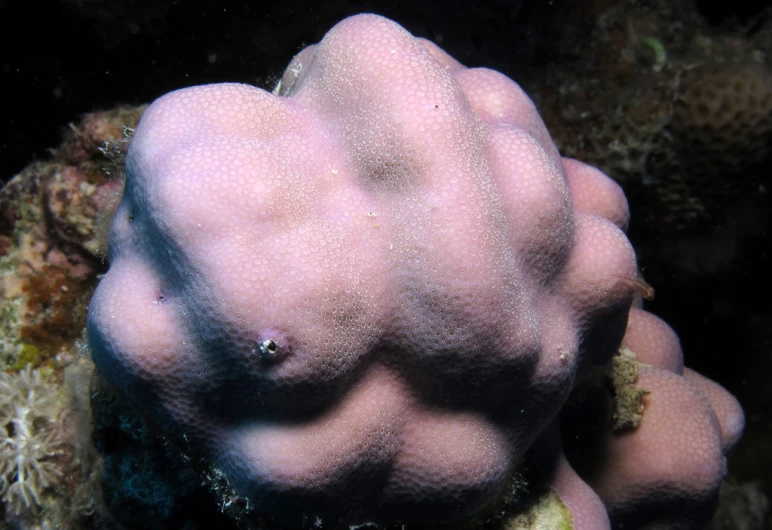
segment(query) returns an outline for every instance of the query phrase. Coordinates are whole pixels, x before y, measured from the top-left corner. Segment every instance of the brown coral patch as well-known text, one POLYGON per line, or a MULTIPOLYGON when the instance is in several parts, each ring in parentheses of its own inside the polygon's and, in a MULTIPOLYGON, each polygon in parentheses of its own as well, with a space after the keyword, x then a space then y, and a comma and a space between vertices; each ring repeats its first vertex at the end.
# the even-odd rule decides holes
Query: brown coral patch
POLYGON ((691 164, 699 164, 700 173, 722 173, 742 170, 750 164, 759 162, 767 156, 772 142, 772 71, 763 65, 747 62, 743 63, 708 63, 686 72, 683 77, 682 92, 676 104, 671 127, 677 132, 682 144, 680 148, 691 164))
POLYGON ((21 330, 21 340, 36 347, 42 352, 38 364, 42 364, 63 348, 72 346, 73 342, 82 335, 89 299, 94 288, 94 281, 75 279, 63 269, 50 266, 43 270, 30 276, 23 287, 23 291, 27 296, 27 303, 31 317, 25 323, 21 330))

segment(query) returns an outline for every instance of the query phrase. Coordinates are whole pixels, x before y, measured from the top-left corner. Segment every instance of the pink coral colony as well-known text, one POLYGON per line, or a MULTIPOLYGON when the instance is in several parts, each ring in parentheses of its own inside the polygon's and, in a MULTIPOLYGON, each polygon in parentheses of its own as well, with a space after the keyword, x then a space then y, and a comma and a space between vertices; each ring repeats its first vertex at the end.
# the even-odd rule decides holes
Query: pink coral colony
POLYGON ((127 161, 126 189, 110 233, 110 268, 91 301, 89 337, 98 369, 143 412, 206 452, 258 511, 291 526, 316 521, 444 522, 472 518, 498 502, 531 454, 540 464, 543 478, 570 512, 574 528, 700 528, 709 519, 724 472, 726 452, 738 438, 744 421, 738 403, 716 384, 683 367, 678 339, 670 328, 635 302, 640 286, 634 252, 625 235, 629 212, 621 188, 599 171, 575 160, 561 158, 532 102, 514 82, 494 70, 464 67, 433 43, 415 38, 395 23, 371 14, 346 19, 293 59, 274 94, 238 83, 198 86, 170 93, 148 107, 134 136, 127 161), (618 432, 590 427, 612 396, 590 384, 622 347, 632 364, 643 412, 638 424, 618 432), (586 397, 569 395, 584 382, 586 397))

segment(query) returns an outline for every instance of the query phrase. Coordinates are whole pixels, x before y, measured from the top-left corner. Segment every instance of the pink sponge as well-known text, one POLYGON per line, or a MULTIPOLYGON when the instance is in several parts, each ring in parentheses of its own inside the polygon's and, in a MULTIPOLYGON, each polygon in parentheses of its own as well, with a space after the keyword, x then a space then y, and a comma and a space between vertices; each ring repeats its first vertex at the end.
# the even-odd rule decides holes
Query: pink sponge
MULTIPOLYGON (((98 369, 142 410, 202 447, 261 512, 293 525, 317 517, 347 521, 447 521, 475 514, 498 497, 527 450, 550 428, 576 382, 615 353, 625 332, 628 312, 639 284, 634 253, 623 232, 629 214, 622 191, 603 174, 576 161, 561 159, 531 101, 515 83, 495 71, 465 68, 434 45, 375 15, 349 17, 293 60, 274 94, 246 85, 226 84, 195 87, 167 94, 148 108, 136 132, 128 155, 126 189, 111 230, 110 268, 92 300, 89 322, 90 339, 98 369)), ((555 449, 560 467, 554 486, 587 529, 608 524, 600 501, 555 449)))

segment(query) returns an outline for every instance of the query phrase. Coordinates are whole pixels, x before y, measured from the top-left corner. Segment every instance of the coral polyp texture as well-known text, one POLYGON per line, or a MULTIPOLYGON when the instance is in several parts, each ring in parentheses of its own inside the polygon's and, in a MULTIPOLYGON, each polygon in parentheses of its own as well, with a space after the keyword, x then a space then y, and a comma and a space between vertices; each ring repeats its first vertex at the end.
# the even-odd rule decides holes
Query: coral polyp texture
POLYGON ((6 506, 6 511, 16 515, 44 505, 43 493, 55 487, 61 480, 62 470, 56 458, 62 453, 63 441, 55 423, 57 412, 56 397, 38 371, 28 366, 17 375, 0 373, 0 423, 3 427, 3 435, 0 439, 0 495, 6 506))
MULTIPOLYGON (((699 525, 708 520, 723 473, 724 453, 743 429, 738 403, 717 385, 683 369, 677 337, 663 322, 637 308, 627 317, 636 296, 648 289, 638 274, 634 252, 624 233, 629 214, 622 190, 598 170, 560 156, 531 101, 514 82, 494 70, 465 68, 435 45, 380 17, 361 14, 338 23, 321 42, 296 55, 273 94, 247 85, 223 84, 188 88, 165 95, 147 109, 133 137, 126 165, 126 187, 110 232, 110 268, 95 293, 89 312, 89 337, 97 367, 138 409, 204 451, 259 513, 289 525, 336 522, 442 522, 472 518, 499 504, 527 460, 565 505, 575 528, 600 529, 619 517, 629 529, 654 524, 699 525), (626 346, 648 365, 640 371, 644 409, 640 425, 620 434, 598 428, 576 436, 576 425, 561 414, 572 390, 610 364, 627 332, 626 346), (609 457, 582 463, 580 478, 561 448, 561 420, 572 434, 564 442, 593 437, 609 457)), ((588 414, 587 399, 572 398, 572 420, 588 414)), ((604 390, 594 405, 610 398, 604 390)))

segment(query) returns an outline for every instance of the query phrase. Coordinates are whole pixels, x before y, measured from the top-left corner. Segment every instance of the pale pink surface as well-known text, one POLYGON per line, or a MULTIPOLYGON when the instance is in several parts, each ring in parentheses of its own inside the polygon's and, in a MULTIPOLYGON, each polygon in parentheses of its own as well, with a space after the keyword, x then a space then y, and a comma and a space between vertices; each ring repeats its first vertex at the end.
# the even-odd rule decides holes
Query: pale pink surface
POLYGON ((679 340, 676 334, 669 325, 653 314, 638 308, 632 308, 629 314, 627 329, 622 345, 635 352, 639 362, 665 369, 678 374, 683 373, 683 356, 679 340))
MULTIPOLYGON (((623 337, 637 273, 634 254, 621 228, 627 225, 627 204, 619 187, 595 169, 560 157, 532 103, 515 83, 495 71, 465 68, 432 44, 415 38, 387 19, 366 15, 346 19, 290 63, 278 96, 246 85, 225 84, 194 87, 167 94, 148 108, 136 132, 128 158, 126 190, 111 230, 111 268, 97 290, 90 311, 90 338, 97 367, 143 410, 210 452, 239 490, 270 515, 295 525, 303 517, 442 521, 473 514, 497 497, 527 450, 560 409, 576 379, 611 358, 623 337)), ((568 473, 558 487, 574 498, 597 498, 568 473)), ((578 503, 573 509, 587 522, 596 509, 578 503)))
POLYGON ((590 482, 611 511, 618 513, 617 523, 631 521, 638 523, 649 520, 642 528, 699 528, 707 522, 705 504, 710 505, 724 475, 725 465, 722 448, 721 434, 715 414, 704 397, 680 376, 664 369, 641 367, 639 374, 639 386, 651 392, 645 399, 644 419, 635 431, 619 435, 611 435, 605 455, 607 463, 590 482))
POLYGON ((576 160, 568 158, 563 158, 563 165, 565 169, 567 182, 571 194, 574 207, 577 211, 593 213, 609 219, 622 229, 626 228, 629 222, 629 212, 627 202, 621 187, 598 169, 576 160))
POLYGON ((578 476, 562 453, 558 457, 558 463, 556 475, 550 485, 569 509, 573 520, 573 530, 605 530, 610 529, 610 524, 604 504, 592 488, 578 476))
POLYGON ((717 417, 721 431, 722 444, 725 451, 731 449, 739 439, 745 425, 743 411, 738 401, 722 387, 717 383, 692 370, 684 368, 684 377, 706 397, 717 417))
POLYGON ((547 428, 536 443, 534 449, 529 456, 540 466, 539 473, 572 514, 573 530, 610 530, 610 522, 604 504, 593 489, 581 479, 566 458, 563 452, 559 422, 555 421, 547 428))
POLYGON ((679 340, 671 328, 660 319, 638 308, 631 308, 627 331, 622 344, 634 352, 640 364, 636 386, 649 392, 644 398, 643 418, 637 428, 615 434, 605 427, 607 413, 586 410, 565 419, 567 426, 566 444, 579 439, 579 448, 569 452, 569 460, 577 466, 579 473, 600 496, 610 513, 613 527, 649 529, 703 528, 712 515, 721 481, 726 473, 726 453, 739 438, 744 422, 742 410, 736 400, 719 385, 684 367, 679 340))

